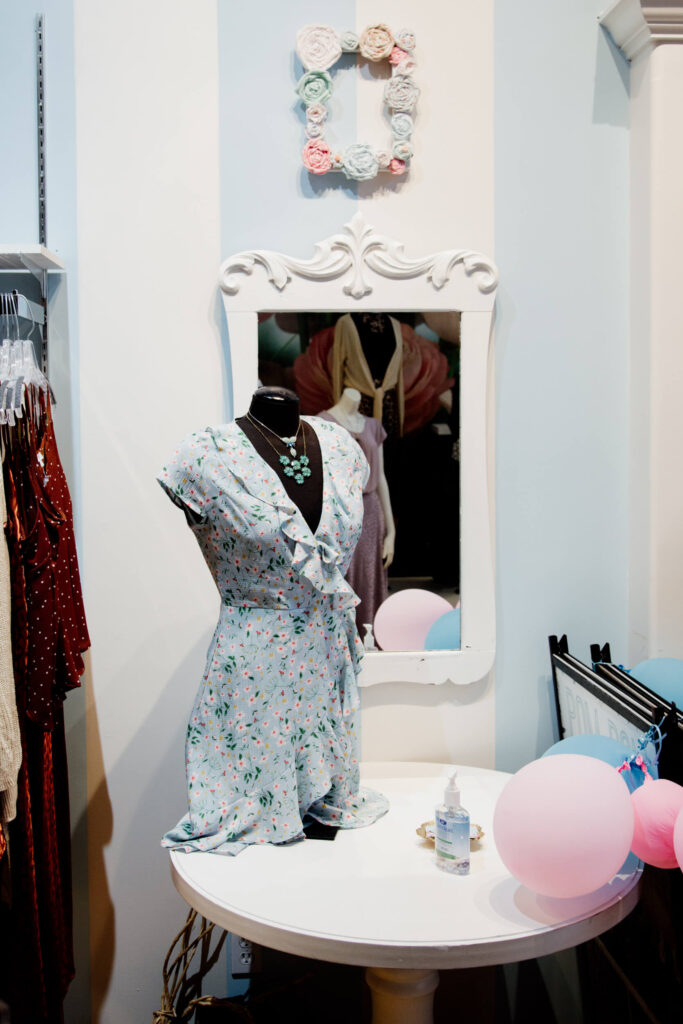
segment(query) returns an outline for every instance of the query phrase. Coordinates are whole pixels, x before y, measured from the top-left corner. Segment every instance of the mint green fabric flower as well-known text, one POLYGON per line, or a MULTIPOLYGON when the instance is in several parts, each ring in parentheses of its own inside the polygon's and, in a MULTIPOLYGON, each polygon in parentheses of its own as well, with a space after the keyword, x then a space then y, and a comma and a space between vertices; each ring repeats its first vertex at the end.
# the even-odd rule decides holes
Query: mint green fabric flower
POLYGON ((297 93, 307 107, 316 104, 324 104, 329 98, 332 92, 332 79, 327 71, 310 70, 302 76, 297 85, 297 93))

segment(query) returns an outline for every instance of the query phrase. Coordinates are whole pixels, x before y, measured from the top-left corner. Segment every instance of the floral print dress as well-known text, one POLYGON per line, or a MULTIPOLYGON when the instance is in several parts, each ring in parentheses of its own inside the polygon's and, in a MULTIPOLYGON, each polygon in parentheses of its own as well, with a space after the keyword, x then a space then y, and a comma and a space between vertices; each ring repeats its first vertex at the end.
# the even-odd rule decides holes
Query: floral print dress
POLYGON ((371 790, 360 791, 357 752, 357 716, 359 701, 356 680, 362 650, 355 626, 356 596, 344 578, 362 527, 363 489, 369 468, 359 447, 342 426, 306 416, 319 439, 323 466, 323 502, 320 522, 314 534, 276 475, 235 422, 188 436, 159 475, 159 481, 175 502, 190 510, 189 521, 221 595, 221 610, 186 734, 187 815, 161 840, 163 845, 181 850, 236 854, 249 843, 287 843, 303 837, 303 816, 346 829, 371 824, 388 809, 386 798, 371 790))

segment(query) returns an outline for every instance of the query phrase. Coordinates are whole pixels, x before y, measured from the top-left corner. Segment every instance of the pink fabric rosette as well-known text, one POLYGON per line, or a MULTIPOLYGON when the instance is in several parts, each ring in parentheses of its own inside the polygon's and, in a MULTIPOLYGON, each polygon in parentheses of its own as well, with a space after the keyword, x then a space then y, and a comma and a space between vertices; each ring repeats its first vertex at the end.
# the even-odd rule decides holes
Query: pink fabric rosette
POLYGON ((306 144, 302 152, 302 157, 304 165, 308 171, 314 174, 325 174, 331 169, 332 163, 330 145, 323 139, 311 138, 306 144))
POLYGON ((389 62, 393 65, 398 66, 409 57, 409 54, 404 50, 397 46, 394 46, 389 56, 389 62))
POLYGON ((362 56, 368 60, 375 62, 383 60, 389 57, 394 46, 394 40, 391 31, 384 23, 367 27, 359 39, 359 49, 362 56))
POLYGON ((402 160, 395 157, 390 160, 388 167, 391 173, 396 175, 400 175, 404 173, 406 169, 406 163, 402 160))
MULTIPOLYGON (((401 324, 403 342, 404 406, 404 434, 414 431, 430 422, 440 407, 439 396, 453 385, 454 381, 447 374, 447 360, 436 344, 426 339, 407 324, 401 324)), ((300 398, 302 413, 314 415, 334 405, 332 386, 332 350, 334 339, 334 327, 328 327, 318 332, 312 337, 307 350, 296 358, 293 366, 297 392, 300 398)))

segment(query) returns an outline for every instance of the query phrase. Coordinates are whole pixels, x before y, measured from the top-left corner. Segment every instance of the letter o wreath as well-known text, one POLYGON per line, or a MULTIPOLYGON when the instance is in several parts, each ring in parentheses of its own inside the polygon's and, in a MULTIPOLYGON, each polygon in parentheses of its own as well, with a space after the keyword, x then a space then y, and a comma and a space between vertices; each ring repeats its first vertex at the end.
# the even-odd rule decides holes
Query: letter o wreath
POLYGON ((413 80, 415 36, 406 29, 394 34, 384 23, 367 27, 360 37, 349 31, 339 33, 333 27, 322 25, 307 25, 297 33, 296 50, 305 72, 297 84, 296 90, 307 111, 306 133, 308 140, 302 152, 303 166, 312 174, 323 175, 329 172, 343 172, 348 179, 360 181, 372 180, 381 172, 404 175, 412 156, 413 111, 420 92, 413 80), (392 69, 392 78, 385 85, 384 102, 391 114, 392 141, 389 149, 379 150, 365 143, 354 143, 343 149, 333 149, 324 138, 324 123, 328 115, 327 104, 333 92, 332 78, 328 71, 344 53, 359 52, 366 60, 375 62, 388 61, 392 69))

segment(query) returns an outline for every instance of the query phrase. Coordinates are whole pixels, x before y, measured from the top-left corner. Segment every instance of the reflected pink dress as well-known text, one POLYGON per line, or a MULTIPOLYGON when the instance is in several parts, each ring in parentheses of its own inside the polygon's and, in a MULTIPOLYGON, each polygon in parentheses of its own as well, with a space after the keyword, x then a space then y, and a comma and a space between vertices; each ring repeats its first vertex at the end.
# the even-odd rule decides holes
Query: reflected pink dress
MULTIPOLYGON (((360 599, 360 603, 356 608, 356 622, 362 639, 365 632, 362 625, 373 622, 378 606, 388 597, 388 576, 382 562, 382 548, 385 535, 385 521, 377 489, 380 475, 380 451, 387 434, 380 420, 365 416, 364 430, 360 433, 348 431, 362 449, 370 466, 370 473, 363 495, 364 510, 362 532, 345 578, 360 599)), ((326 410, 318 415, 332 422, 339 422, 326 410)))

